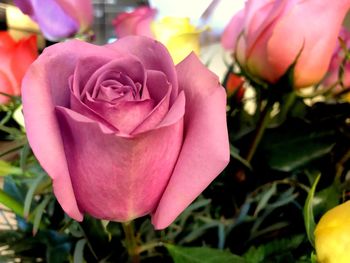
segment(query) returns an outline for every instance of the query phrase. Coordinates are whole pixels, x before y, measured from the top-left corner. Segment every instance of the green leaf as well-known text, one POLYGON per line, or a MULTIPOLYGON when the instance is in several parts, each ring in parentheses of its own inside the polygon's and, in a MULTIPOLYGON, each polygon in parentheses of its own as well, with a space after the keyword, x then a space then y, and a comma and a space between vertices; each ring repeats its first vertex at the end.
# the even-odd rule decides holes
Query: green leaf
POLYGON ((0 157, 5 157, 3 156, 9 155, 15 152, 20 150, 27 142, 27 140, 26 138, 22 138, 13 141, 7 142, 2 142, 0 145, 0 157))
POLYGON ((20 175, 22 174, 22 170, 20 168, 13 166, 7 162, 3 160, 0 160, 0 176, 13 175, 20 175))
POLYGON ((21 151, 20 156, 20 166, 23 172, 24 171, 25 171, 27 160, 28 157, 31 151, 31 149, 29 145, 29 143, 28 143, 24 145, 21 151))
POLYGON ((25 198, 24 205, 24 212, 23 210, 24 217, 28 217, 29 214, 32 201, 36 189, 40 183, 45 177, 44 175, 39 175, 32 183, 29 188, 25 198))
POLYGON ((230 252, 204 247, 183 247, 167 244, 165 245, 174 261, 174 263, 219 263, 217 262, 224 263, 246 263, 245 259, 239 256, 230 253, 230 252))
POLYGON ((264 246, 255 247, 253 246, 251 247, 250 247, 248 251, 244 254, 244 258, 246 259, 247 263, 256 263, 263 262, 265 258, 265 250, 264 246))
MULTIPOLYGON (((289 238, 275 240, 265 244, 261 245, 258 247, 250 247, 248 251, 243 255, 246 260, 246 262, 251 263, 255 263, 276 262, 276 258, 283 257, 283 255, 288 256, 289 254, 293 254, 292 251, 300 246, 304 240, 304 235, 296 235, 289 238)), ((292 261, 296 263, 296 260, 292 261)), ((286 261, 281 261, 284 262, 286 261)))
POLYGON ((315 253, 313 251, 310 258, 312 259, 310 259, 311 263, 317 263, 317 257, 315 253))
POLYGON ((41 219, 46 207, 48 204, 51 198, 51 196, 49 195, 44 198, 44 199, 37 207, 35 211, 36 211, 33 224, 33 234, 34 236, 37 232, 39 228, 41 221, 41 219))
POLYGON ((239 150, 232 145, 230 143, 230 153, 231 157, 235 159, 245 166, 247 168, 250 170, 252 170, 252 168, 248 161, 244 159, 244 158, 240 156, 239 151, 239 150))
POLYGON ((313 205, 314 216, 316 217, 325 213, 325 212, 338 205, 342 195, 342 188, 340 182, 337 180, 335 180, 332 185, 316 193, 315 193, 313 205))
POLYGON ((258 203, 254 213, 255 216, 257 216, 260 211, 265 208, 269 201, 272 196, 277 193, 277 189, 276 184, 272 184, 272 186, 265 192, 264 192, 260 198, 261 198, 258 203))
POLYGON ((1 189, 0 190, 0 203, 2 204, 13 211, 13 212, 22 217, 23 217, 23 208, 22 204, 17 201, 16 200, 1 189))
POLYGON ((75 263, 80 263, 84 262, 84 258, 83 254, 84 248, 87 242, 86 239, 82 239, 77 242, 74 250, 73 261, 75 263))
POLYGON ((189 243, 192 242, 205 234, 208 230, 209 229, 219 227, 220 223, 220 222, 215 221, 211 221, 199 227, 197 227, 186 236, 178 242, 181 245, 185 243, 189 243))
POLYGON ((292 121, 281 128, 277 129, 273 129, 267 132, 263 140, 260 153, 266 158, 266 160, 270 167, 276 170, 286 172, 290 172, 297 168, 304 166, 317 159, 331 152, 336 141, 335 135, 335 131, 328 128, 320 128, 314 127, 304 122, 298 121, 292 121))
POLYGON ((54 245, 56 246, 48 246, 46 253, 46 258, 45 262, 52 263, 56 263, 69 262, 68 260, 70 255, 71 245, 69 242, 65 242, 65 243, 54 245))
POLYGON ((305 203, 303 212, 305 228, 306 228, 306 232, 309 240, 312 245, 313 247, 314 245, 314 240, 315 242, 314 235, 314 231, 316 226, 314 218, 313 207, 313 201, 317 184, 318 184, 321 175, 319 174, 316 178, 309 192, 305 203))

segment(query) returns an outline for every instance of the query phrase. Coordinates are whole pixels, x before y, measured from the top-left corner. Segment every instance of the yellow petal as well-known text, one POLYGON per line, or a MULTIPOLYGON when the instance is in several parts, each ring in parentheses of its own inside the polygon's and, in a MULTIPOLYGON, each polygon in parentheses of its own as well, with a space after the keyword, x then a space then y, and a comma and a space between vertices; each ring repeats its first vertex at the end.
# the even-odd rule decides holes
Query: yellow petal
POLYGON ((151 28, 154 35, 156 39, 165 45, 168 49, 173 59, 175 64, 181 61, 188 55, 193 51, 198 55, 200 51, 200 47, 199 38, 200 34, 204 30, 200 30, 191 24, 189 18, 166 17, 159 21, 155 21, 151 24, 151 28))
POLYGON ((315 242, 317 257, 319 263, 349 263, 350 261, 350 200, 328 211, 321 219, 316 227, 315 232, 315 242))

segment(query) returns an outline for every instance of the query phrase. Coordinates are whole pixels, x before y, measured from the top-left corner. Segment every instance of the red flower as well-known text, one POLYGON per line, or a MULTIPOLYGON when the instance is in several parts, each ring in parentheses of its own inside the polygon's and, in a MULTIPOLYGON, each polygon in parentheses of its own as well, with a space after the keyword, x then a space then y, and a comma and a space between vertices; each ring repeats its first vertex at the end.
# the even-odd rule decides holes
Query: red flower
MULTIPOLYGON (((20 95, 21 91, 21 87, 20 89, 22 79, 27 69, 32 62, 37 58, 38 54, 36 44, 36 36, 31 36, 27 38, 22 39, 16 42, 10 35, 8 32, 4 31, 0 32, 0 92, 5 93, 11 95, 20 95)), ((10 99, 6 96, 0 94, 0 103, 5 103, 10 99)))

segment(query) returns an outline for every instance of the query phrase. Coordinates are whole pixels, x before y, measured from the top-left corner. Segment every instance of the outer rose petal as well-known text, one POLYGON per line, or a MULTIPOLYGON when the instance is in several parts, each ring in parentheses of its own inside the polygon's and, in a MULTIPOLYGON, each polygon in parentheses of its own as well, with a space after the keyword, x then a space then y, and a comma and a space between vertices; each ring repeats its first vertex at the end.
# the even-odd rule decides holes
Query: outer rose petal
POLYGON ((229 161, 229 145, 226 121, 226 95, 224 90, 220 85, 217 77, 210 72, 198 59, 192 52, 186 59, 176 66, 179 79, 179 87, 184 90, 186 98, 185 125, 185 130, 184 141, 180 155, 169 182, 155 212, 152 216, 152 222, 156 229, 162 229, 168 226, 208 185, 226 166, 229 161))
POLYGON ((233 50, 237 42, 238 36, 242 33, 243 29, 245 14, 244 9, 242 9, 232 18, 228 25, 225 29, 221 39, 221 42, 224 48, 229 50, 233 50))
POLYGON ((257 10, 252 19, 251 28, 248 29, 250 33, 247 33, 247 37, 246 66, 253 75, 261 76, 266 80, 272 83, 274 83, 282 76, 277 74, 271 67, 267 66, 269 62, 268 46, 268 42, 273 32, 274 28, 281 18, 295 5, 298 0, 276 0, 269 3, 257 10), (253 31, 254 26, 257 30, 253 31))
POLYGON ((254 24, 254 22, 252 26, 252 20, 254 20, 254 17, 257 11, 267 5, 274 2, 279 1, 277 2, 286 1, 284 0, 248 0, 250 1, 246 1, 245 6, 246 13, 244 25, 246 28, 251 26, 253 27, 252 30, 254 31, 258 30, 259 24, 254 24))
POLYGON ((127 221, 151 213, 155 208, 169 180, 182 144, 184 102, 182 108, 178 108, 182 113, 176 123, 170 126, 150 131, 131 138, 120 137, 115 134, 107 134, 102 131, 97 123, 81 115, 63 107, 57 107, 58 118, 60 122, 60 127, 64 136, 63 140, 70 173, 79 208, 84 212, 101 219, 120 221, 127 221))
POLYGON ((61 136, 55 113, 55 105, 68 106, 70 101, 69 77, 73 74, 77 61, 81 58, 94 56, 98 53, 101 58, 119 57, 121 54, 115 51, 83 42, 79 41, 71 41, 51 46, 44 51, 28 70, 23 81, 22 88, 23 109, 25 118, 26 129, 29 142, 35 154, 42 166, 53 179, 53 185, 55 194, 62 207, 69 216, 79 221, 82 220, 82 214, 78 208, 74 194, 69 173, 61 136), (41 127, 46 127, 45 132, 41 127))
POLYGON ((327 69, 334 49, 336 45, 337 37, 340 30, 343 19, 350 6, 350 0, 339 0, 331 3, 327 0, 313 0, 303 1, 299 0, 297 4, 279 21, 275 28, 271 38, 268 44, 268 57, 271 68, 276 76, 282 76, 290 65, 296 59, 296 55, 303 49, 295 69, 295 87, 304 87, 320 81, 327 69), (332 4, 332 8, 328 7, 332 4))

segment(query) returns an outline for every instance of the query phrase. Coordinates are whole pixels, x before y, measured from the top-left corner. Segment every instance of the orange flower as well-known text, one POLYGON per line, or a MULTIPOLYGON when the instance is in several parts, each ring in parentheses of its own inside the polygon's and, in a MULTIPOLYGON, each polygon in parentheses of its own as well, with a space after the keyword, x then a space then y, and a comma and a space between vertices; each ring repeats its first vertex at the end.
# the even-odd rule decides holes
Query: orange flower
MULTIPOLYGON (((12 38, 8 32, 4 31, 0 31, 0 92, 5 93, 11 95, 20 95, 21 91, 20 87, 22 79, 27 69, 32 62, 37 58, 38 54, 36 44, 36 36, 32 36, 16 41, 12 38)), ((4 95, 0 95, 0 103, 5 103, 10 99, 4 95)))

